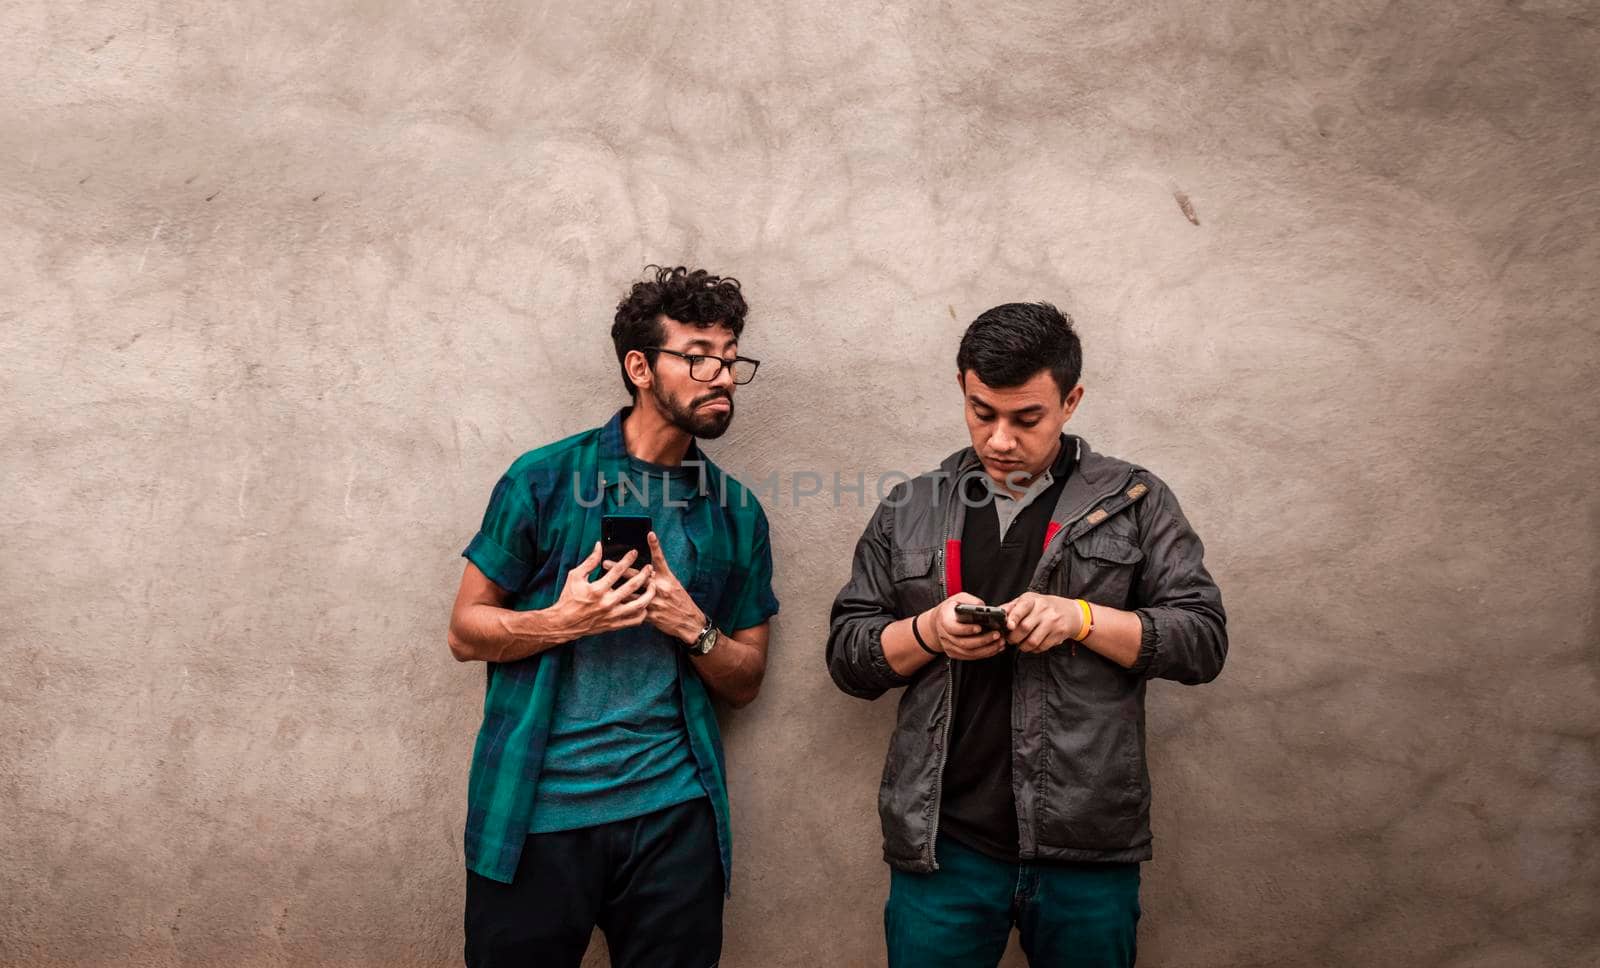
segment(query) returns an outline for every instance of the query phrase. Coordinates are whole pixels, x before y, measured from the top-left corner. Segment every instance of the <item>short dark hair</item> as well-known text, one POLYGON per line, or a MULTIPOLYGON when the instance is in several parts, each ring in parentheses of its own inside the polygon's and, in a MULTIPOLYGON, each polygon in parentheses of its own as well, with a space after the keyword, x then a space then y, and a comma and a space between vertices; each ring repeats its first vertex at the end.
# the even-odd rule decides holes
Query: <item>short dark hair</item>
POLYGON ((742 332, 748 309, 738 279, 717 276, 703 269, 650 265, 645 267, 645 279, 634 283, 617 307, 611 332, 623 381, 631 395, 636 396, 637 389, 628 376, 623 360, 630 351, 659 346, 666 337, 660 320, 662 316, 703 328, 719 325, 726 326, 737 340, 742 332))
POLYGON ((962 338, 957 357, 958 372, 975 371, 984 384, 999 389, 1024 384, 1042 369, 1049 369, 1064 398, 1079 381, 1082 367, 1082 348, 1071 317, 1047 302, 1003 304, 985 311, 970 324, 962 338))

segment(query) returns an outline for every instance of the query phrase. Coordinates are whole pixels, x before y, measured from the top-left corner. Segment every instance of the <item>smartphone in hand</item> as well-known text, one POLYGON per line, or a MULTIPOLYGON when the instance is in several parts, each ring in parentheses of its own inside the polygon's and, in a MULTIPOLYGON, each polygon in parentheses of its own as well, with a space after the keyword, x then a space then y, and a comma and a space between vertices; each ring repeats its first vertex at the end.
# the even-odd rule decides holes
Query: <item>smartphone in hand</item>
POLYGON ((1002 632, 1006 631, 1006 612, 998 606, 982 605, 975 605, 967 603, 956 603, 955 612, 958 619, 969 624, 976 625, 988 630, 1002 632))
POLYGON ((651 563, 652 557, 647 536, 653 528, 650 516, 628 515, 603 515, 601 525, 602 561, 620 561, 630 550, 637 551, 638 555, 631 567, 637 569, 651 563))

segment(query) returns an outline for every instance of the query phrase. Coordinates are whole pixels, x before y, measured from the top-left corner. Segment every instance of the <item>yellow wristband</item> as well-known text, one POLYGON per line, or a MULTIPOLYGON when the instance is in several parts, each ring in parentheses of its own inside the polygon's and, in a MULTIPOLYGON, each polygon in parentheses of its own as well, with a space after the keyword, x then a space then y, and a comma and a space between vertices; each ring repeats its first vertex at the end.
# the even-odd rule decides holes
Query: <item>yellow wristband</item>
POLYGON ((1078 635, 1073 637, 1073 641, 1082 642, 1094 631, 1094 619, 1092 609, 1087 601, 1081 598, 1076 600, 1083 614, 1082 624, 1078 635))

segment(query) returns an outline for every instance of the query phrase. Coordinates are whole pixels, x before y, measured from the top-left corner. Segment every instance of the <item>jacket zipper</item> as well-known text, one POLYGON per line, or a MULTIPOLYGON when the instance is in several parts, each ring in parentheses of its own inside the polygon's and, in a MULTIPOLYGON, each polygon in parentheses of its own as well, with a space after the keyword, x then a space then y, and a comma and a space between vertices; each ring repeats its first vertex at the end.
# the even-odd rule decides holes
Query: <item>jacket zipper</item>
MULTIPOLYGON (((942 802, 942 776, 948 756, 948 748, 953 716, 955 688, 954 662, 946 655, 946 689, 945 718, 941 743, 935 775, 934 808, 927 850, 928 861, 934 871, 939 870, 935 848, 937 838, 942 802)), ((949 540, 949 522, 950 514, 946 512, 942 541, 936 556, 940 578, 941 602, 948 597, 948 575, 945 564, 949 540)))

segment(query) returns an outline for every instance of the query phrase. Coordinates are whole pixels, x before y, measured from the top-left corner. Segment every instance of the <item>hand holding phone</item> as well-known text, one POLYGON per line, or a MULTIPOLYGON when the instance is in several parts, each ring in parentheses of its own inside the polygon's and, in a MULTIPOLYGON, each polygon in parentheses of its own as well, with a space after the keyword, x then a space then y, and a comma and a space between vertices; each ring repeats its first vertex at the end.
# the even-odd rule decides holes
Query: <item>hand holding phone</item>
POLYGON ((990 631, 1006 632, 1007 614, 1004 609, 997 606, 956 603, 955 614, 962 621, 990 631))
POLYGON ((649 582, 654 570, 648 566, 625 578, 626 565, 620 561, 604 567, 599 575, 591 578, 602 559, 602 546, 598 541, 588 556, 569 571, 561 593, 552 611, 560 613, 564 641, 573 641, 587 636, 640 625, 646 620, 655 598, 655 587, 649 582))
POLYGON ((937 649, 954 660, 967 661, 982 659, 998 654, 1005 648, 1004 627, 1006 617, 1003 609, 987 605, 969 593, 961 592, 945 600, 934 611, 934 633, 938 636, 937 649), (996 620, 1000 623, 998 627, 990 627, 996 620))

